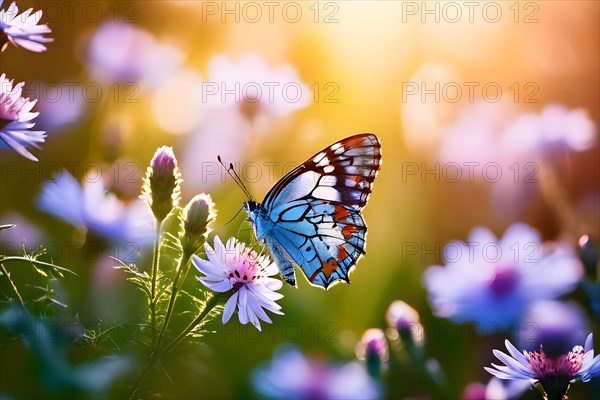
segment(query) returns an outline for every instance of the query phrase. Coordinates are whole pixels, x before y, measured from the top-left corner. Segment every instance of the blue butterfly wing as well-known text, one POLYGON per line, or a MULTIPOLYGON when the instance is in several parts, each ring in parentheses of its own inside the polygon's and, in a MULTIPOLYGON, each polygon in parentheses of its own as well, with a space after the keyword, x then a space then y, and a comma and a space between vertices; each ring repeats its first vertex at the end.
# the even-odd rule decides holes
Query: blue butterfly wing
POLYGON ((381 147, 378 138, 372 134, 361 134, 346 138, 321 151, 281 179, 267 194, 254 219, 257 237, 264 238, 282 275, 290 284, 295 285, 294 264, 298 265, 312 284, 326 289, 336 282, 342 281, 349 282, 349 275, 361 255, 365 253, 367 227, 360 211, 366 204, 381 162, 381 147))

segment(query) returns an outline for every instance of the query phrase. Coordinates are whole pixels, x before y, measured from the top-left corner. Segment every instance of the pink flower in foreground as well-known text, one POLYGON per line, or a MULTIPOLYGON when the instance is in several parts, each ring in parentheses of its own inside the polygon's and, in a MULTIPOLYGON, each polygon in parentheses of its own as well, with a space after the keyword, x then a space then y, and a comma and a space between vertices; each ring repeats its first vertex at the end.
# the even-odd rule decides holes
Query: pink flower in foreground
POLYGON ((205 249, 208 260, 204 260, 194 255, 193 264, 204 275, 197 278, 213 292, 232 292, 231 296, 226 303, 222 319, 223 324, 228 322, 237 307, 240 324, 246 324, 250 321, 257 329, 261 330, 259 318, 268 323, 272 322, 264 310, 265 309, 277 314, 282 314, 280 306, 275 302, 284 296, 277 292, 282 286, 282 281, 270 277, 279 273, 275 264, 270 262, 266 256, 258 256, 256 252, 248 248, 242 243, 238 242, 236 238, 230 238, 224 246, 218 236, 214 238, 214 249, 205 242, 205 249))
POLYGON ((539 383, 545 392, 545 398, 554 399, 562 399, 569 387, 570 383, 578 381, 588 382, 592 378, 600 375, 600 355, 594 357, 593 342, 593 336, 590 332, 585 342, 585 346, 574 346, 572 350, 567 353, 552 358, 546 354, 542 345, 538 351, 520 352, 506 339, 505 344, 510 355, 498 350, 494 350, 493 354, 506 365, 492 364, 493 368, 483 367, 487 372, 501 379, 510 380, 529 380, 534 384, 539 383))

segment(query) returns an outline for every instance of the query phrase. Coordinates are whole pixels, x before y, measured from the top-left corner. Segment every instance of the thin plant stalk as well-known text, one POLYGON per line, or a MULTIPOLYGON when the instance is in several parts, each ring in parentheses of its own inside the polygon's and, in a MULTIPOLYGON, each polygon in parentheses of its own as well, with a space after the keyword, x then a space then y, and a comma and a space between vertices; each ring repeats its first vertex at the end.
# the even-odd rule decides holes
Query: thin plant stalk
POLYGON ((156 284, 157 278, 158 264, 160 256, 160 233, 161 221, 156 221, 156 231, 152 262, 151 281, 151 300, 150 304, 151 318, 152 342, 152 348, 154 349, 156 341, 156 284))
POLYGON ((206 303, 204 309, 178 336, 167 345, 159 351, 155 352, 152 356, 150 362, 134 384, 127 399, 132 399, 144 378, 159 359, 175 347, 202 321, 218 303, 225 293, 215 293, 206 303))
POLYGON ((192 255, 185 252, 181 260, 172 284, 171 294, 168 306, 163 324, 157 340, 155 345, 153 348, 153 354, 157 351, 160 346, 164 333, 169 324, 172 313, 177 296, 179 294, 179 290, 185 279, 192 255), (184 277, 181 281, 181 286, 179 283, 183 270, 185 270, 184 277))
POLYGON ((13 290, 17 296, 22 306, 26 306, 15 284, 11 278, 8 272, 2 263, 0 261, 0 266, 3 272, 7 278, 11 285, 13 290))

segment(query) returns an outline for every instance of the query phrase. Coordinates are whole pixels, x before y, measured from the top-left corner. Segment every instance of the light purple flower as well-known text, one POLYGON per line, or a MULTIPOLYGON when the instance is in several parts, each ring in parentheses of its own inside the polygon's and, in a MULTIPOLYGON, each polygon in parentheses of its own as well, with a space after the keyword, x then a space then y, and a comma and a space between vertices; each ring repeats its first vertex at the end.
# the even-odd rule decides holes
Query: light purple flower
POLYGON ((461 113, 444 131, 439 142, 438 157, 441 162, 440 170, 448 167, 448 179, 472 182, 486 182, 491 184, 493 206, 504 215, 515 216, 533 198, 538 189, 537 185, 542 175, 542 159, 550 159, 560 151, 582 151, 591 148, 596 140, 596 125, 583 109, 570 109, 562 105, 549 105, 539 113, 518 113, 514 105, 507 102, 492 103, 480 101, 469 105, 463 109, 461 113))
MULTIPOLYGON (((596 141, 596 126, 584 109, 570 109, 562 105, 549 105, 539 113, 527 113, 517 114, 514 106, 500 102, 496 103, 479 102, 468 105, 454 122, 447 126, 440 143, 438 158, 445 163, 456 162, 461 165, 467 162, 483 165, 495 162, 502 166, 507 175, 511 175, 508 168, 516 162, 522 163, 538 161, 543 155, 551 155, 558 149, 579 151, 588 150, 596 141)), ((465 167, 464 179, 470 178, 467 165, 465 167)))
POLYGON ((86 101, 85 96, 80 85, 75 85, 72 81, 53 85, 44 83, 38 84, 45 88, 43 96, 40 96, 37 107, 40 112, 39 120, 39 125, 51 133, 57 132, 74 124, 80 120, 85 115, 89 105, 86 101))
POLYGON ((250 120, 256 120, 260 123, 262 119, 283 116, 305 107, 310 103, 311 94, 307 85, 301 81, 295 69, 290 65, 284 65, 276 67, 269 66, 263 58, 256 54, 248 54, 235 61, 224 55, 220 54, 213 57, 208 63, 208 76, 204 93, 207 104, 218 107, 226 107, 235 106, 239 112, 250 120))
POLYGON ((336 365, 319 360, 308 359, 297 349, 291 346, 277 349, 270 364, 261 367, 254 373, 252 378, 255 389, 261 396, 274 399, 354 399, 377 399, 382 397, 381 388, 367 373, 364 367, 357 362, 336 365))
MULTIPOLYGON (((19 15, 18 14, 18 8, 15 2, 12 2, 8 9, 0 11, 0 29, 3 33, 0 37, 0 52, 5 50, 9 42, 18 47, 22 47, 33 52, 41 52, 46 51, 45 43, 53 42, 52 38, 43 37, 52 30, 46 24, 38 25, 42 15, 42 9, 32 14, 31 8, 19 15)), ((0 0, 0 7, 1 7, 4 0, 0 0)))
POLYGON ((584 151, 592 147, 596 139, 596 128, 593 121, 583 109, 570 109, 562 105, 555 104, 545 107, 541 113, 527 113, 520 116, 504 131, 501 142, 502 148, 509 149, 515 152, 542 156, 549 155, 562 150, 584 151))
POLYGON ((230 238, 224 246, 218 236, 214 237, 214 250, 205 241, 205 251, 209 261, 203 260, 197 256, 193 256, 193 264, 203 275, 197 278, 213 292, 232 292, 231 296, 226 303, 222 318, 223 325, 229 321, 237 307, 240 324, 246 324, 250 321, 257 329, 261 330, 259 319, 269 323, 273 323, 263 309, 268 310, 276 314, 282 314, 280 306, 275 302, 284 296, 276 291, 282 288, 282 281, 271 277, 278 274, 278 270, 275 264, 270 262, 266 256, 261 256, 234 238, 230 238))
POLYGON ((553 357, 566 353, 574 346, 583 342, 589 330, 584 311, 577 303, 552 300, 533 302, 528 306, 519 322, 517 341, 519 348, 529 351, 537 350, 541 344, 546 354, 553 357))
POLYGON ((473 229, 467 242, 458 241, 447 243, 442 254, 447 266, 433 266, 424 272, 424 282, 429 294, 429 299, 437 316, 447 318, 457 322, 472 321, 478 323, 478 327, 483 333, 492 328, 507 327, 515 323, 527 305, 533 301, 551 299, 571 291, 575 288, 583 273, 582 266, 572 247, 566 244, 542 244, 539 233, 524 223, 516 223, 509 227, 500 240, 486 227, 477 227, 473 229))
POLYGON ((566 394, 570 383, 580 380, 586 382, 597 376, 600 376, 600 355, 594 357, 593 342, 593 336, 590 332, 583 347, 579 345, 573 347, 571 351, 562 354, 556 357, 551 357, 545 353, 542 345, 538 351, 526 351, 520 352, 506 339, 505 345, 510 355, 498 350, 493 350, 493 354, 506 365, 497 365, 492 363, 493 368, 483 367, 487 372, 501 379, 508 380, 527 380, 534 384, 539 382, 550 399, 561 399, 566 394))
POLYGON ((197 131, 193 132, 185 139, 185 143, 182 147, 181 168, 183 176, 186 176, 186 187, 191 193, 203 191, 208 187, 218 184, 224 183, 228 176, 226 172, 218 162, 215 155, 219 155, 227 162, 237 162, 244 159, 244 155, 251 143, 247 134, 248 128, 247 121, 234 109, 222 108, 224 109, 216 109, 208 114, 197 131))
POLYGON ((88 52, 88 66, 94 78, 109 84, 117 81, 122 82, 138 82, 145 88, 152 88, 162 81, 179 67, 183 60, 183 53, 178 49, 172 46, 158 42, 149 32, 124 23, 105 22, 97 30, 89 43, 88 52))
POLYGON ((18 84, 13 86, 14 80, 8 80, 4 73, 0 77, 0 148, 11 148, 22 156, 34 161, 39 160, 27 150, 27 147, 32 146, 39 148, 38 143, 44 143, 46 135, 44 131, 34 131, 29 129, 34 127, 35 123, 31 122, 39 113, 30 111, 38 100, 29 101, 31 99, 21 97, 24 81, 18 84))
MULTIPOLYGON (((494 161, 502 166, 510 164, 515 161, 509 150, 499 146, 502 133, 510 124, 516 114, 514 105, 506 102, 491 103, 483 101, 479 101, 468 105, 463 109, 455 120, 446 127, 439 143, 438 158, 445 163, 455 162, 466 169, 461 178, 469 180, 468 167, 464 163, 477 163, 482 166, 494 161)), ((477 174, 476 178, 481 180, 481 174, 477 174)))
POLYGON ((111 193, 107 193, 103 180, 98 177, 86 179, 82 186, 68 171, 62 170, 54 180, 44 183, 37 205, 42 210, 72 225, 90 230, 101 236, 113 241, 131 241, 143 247, 153 242, 153 218, 147 206, 139 199, 133 202, 126 204, 111 193))
POLYGON ((465 390, 463 393, 463 400, 513 400, 520 399, 524 393, 531 389, 531 384, 529 381, 521 380, 502 380, 493 376, 484 387, 483 385, 484 392, 482 396, 480 390, 481 386, 477 387, 473 387, 473 391, 469 393, 465 390), (472 394, 470 398, 465 395, 472 394))

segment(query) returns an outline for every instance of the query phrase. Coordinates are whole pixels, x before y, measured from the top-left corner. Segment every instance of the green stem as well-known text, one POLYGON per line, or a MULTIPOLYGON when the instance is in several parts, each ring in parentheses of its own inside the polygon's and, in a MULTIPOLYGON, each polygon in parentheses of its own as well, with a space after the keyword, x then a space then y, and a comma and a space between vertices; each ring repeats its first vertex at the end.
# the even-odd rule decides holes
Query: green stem
POLYGON ((152 349, 155 349, 156 337, 156 285, 157 277, 158 265, 160 254, 160 241, 161 221, 156 220, 156 230, 154 247, 153 254, 152 264, 151 279, 151 296, 150 307, 151 319, 152 341, 152 349))
POLYGON ((7 261, 19 261, 26 262, 34 264, 53 268, 63 272, 67 272, 76 276, 78 274, 66 268, 61 267, 53 264, 40 261, 30 258, 26 257, 14 256, 7 256, 0 258, 0 263, 7 261))
POLYGON ((185 270, 184 279, 180 282, 184 283, 188 268, 191 258, 191 254, 186 253, 182 257, 172 284, 171 294, 168 306, 163 324, 157 340, 155 345, 153 349, 153 353, 156 352, 160 345, 165 331, 168 326, 172 313, 177 296, 179 292, 180 287, 179 282, 183 270, 185 270))
MULTIPOLYGON (((186 281, 187 276, 189 272, 191 263, 189 262, 188 261, 187 267, 184 272, 181 280, 182 284, 186 281)), ((190 261, 194 255, 194 253, 193 253, 189 255, 190 261)))
POLYGON ((444 390, 443 385, 444 378, 440 370, 438 375, 434 373, 427 364, 427 359, 422 347, 415 343, 411 340, 407 345, 407 350, 413 364, 419 372, 421 376, 425 378, 433 396, 437 398, 443 397, 444 390))
POLYGON ((6 269, 2 263, 0 261, 0 266, 3 272, 9 281, 20 302, 22 306, 26 306, 24 304, 24 302, 17 288, 6 269))
POLYGON ((577 214, 572 206, 567 192, 562 184, 558 171, 553 167, 551 163, 540 160, 540 184, 541 192, 546 202, 555 214, 563 230, 577 238, 587 231, 582 223, 578 218, 577 214))
POLYGON ((169 352, 183 340, 210 312, 218 303, 225 293, 215 293, 206 303, 202 312, 171 342, 158 352, 154 353, 148 366, 147 366, 134 384, 130 393, 127 399, 132 399, 139 386, 145 377, 157 361, 164 355, 169 352))

